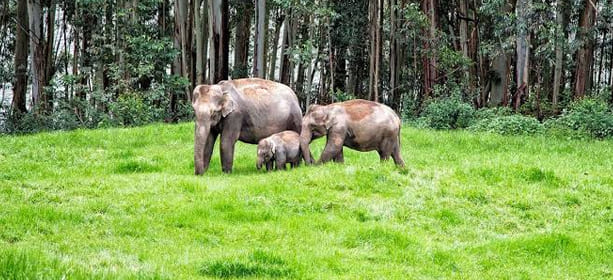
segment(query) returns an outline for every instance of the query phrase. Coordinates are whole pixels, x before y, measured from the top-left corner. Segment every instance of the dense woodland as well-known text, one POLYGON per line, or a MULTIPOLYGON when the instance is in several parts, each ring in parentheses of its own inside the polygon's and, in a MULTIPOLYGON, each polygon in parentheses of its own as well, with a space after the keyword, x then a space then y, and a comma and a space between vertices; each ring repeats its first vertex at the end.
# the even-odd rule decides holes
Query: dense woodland
POLYGON ((574 101, 587 97, 609 107, 604 110, 608 115, 613 98, 613 4, 611 0, 345 0, 86 0, 68 1, 46 0, 4 0, 0 6, 0 80, 3 102, 7 91, 12 91, 12 99, 3 106, 4 131, 31 131, 37 128, 60 129, 114 125, 135 125, 157 121, 191 120, 191 90, 195 85, 245 77, 261 77, 291 85, 304 108, 313 103, 323 104, 354 98, 370 99, 389 105, 406 119, 418 117, 426 111, 428 105, 439 100, 454 100, 473 109, 496 107, 545 120, 562 114, 574 101))

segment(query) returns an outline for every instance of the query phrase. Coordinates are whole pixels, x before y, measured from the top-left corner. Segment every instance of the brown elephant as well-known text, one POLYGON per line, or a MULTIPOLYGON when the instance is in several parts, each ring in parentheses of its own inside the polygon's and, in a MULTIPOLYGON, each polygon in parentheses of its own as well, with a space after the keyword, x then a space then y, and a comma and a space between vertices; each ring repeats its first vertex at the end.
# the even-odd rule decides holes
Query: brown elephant
POLYGON ((302 156, 300 150, 300 135, 294 131, 285 131, 283 132, 277 133, 270 136, 259 141, 257 151, 258 157, 256 166, 259 171, 263 165, 266 165, 267 172, 273 169, 273 162, 277 170, 286 170, 286 163, 290 163, 292 168, 299 166, 302 156))
POLYGON ((288 87, 282 84, 266 80, 254 78, 247 78, 220 82, 214 85, 198 85, 193 92, 192 106, 195 112, 195 134, 194 157, 196 175, 202 174, 208 169, 213 149, 217 136, 220 135, 221 141, 220 149, 222 168, 223 172, 230 173, 232 169, 235 143, 239 140, 251 144, 256 144, 262 139, 275 133, 287 130, 291 130, 299 133, 301 129, 301 119, 302 113, 295 93, 288 87))
POLYGON ((401 121, 395 112, 389 106, 366 100, 356 99, 324 106, 320 105, 313 105, 309 107, 302 121, 302 127, 300 142, 302 153, 307 164, 311 164, 315 161, 311 158, 309 145, 312 140, 327 135, 326 145, 318 162, 323 163, 333 160, 337 162, 343 162, 343 146, 360 151, 370 151, 375 150, 379 153, 381 160, 387 160, 392 157, 396 165, 404 167, 404 163, 400 151, 400 135, 401 121))

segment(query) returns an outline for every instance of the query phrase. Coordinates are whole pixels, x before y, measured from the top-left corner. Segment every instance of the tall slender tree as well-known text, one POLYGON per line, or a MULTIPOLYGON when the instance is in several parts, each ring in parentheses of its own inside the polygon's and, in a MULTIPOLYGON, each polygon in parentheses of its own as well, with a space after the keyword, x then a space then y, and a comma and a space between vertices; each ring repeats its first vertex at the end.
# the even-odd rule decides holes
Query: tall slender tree
POLYGON ((13 84, 13 98, 11 107, 14 113, 21 114, 27 112, 26 103, 27 75, 28 41, 28 23, 27 0, 17 0, 17 20, 15 34, 16 32, 16 38, 14 55, 15 75, 15 81, 13 84))
POLYGON ((574 76, 574 97, 576 100, 585 96, 586 91, 590 89, 591 81, 591 69, 593 62, 593 39, 590 31, 593 26, 595 21, 596 9, 595 4, 598 0, 585 0, 585 1, 581 17, 579 23, 579 27, 578 38, 581 42, 581 46, 577 51, 575 56, 577 65, 576 66, 574 76))
POLYGON ((266 0, 256 0, 256 39, 254 44, 255 48, 254 50, 253 71, 253 76, 263 78, 265 75, 265 69, 264 67, 265 63, 264 59, 265 49, 265 43, 267 30, 266 21, 266 0))

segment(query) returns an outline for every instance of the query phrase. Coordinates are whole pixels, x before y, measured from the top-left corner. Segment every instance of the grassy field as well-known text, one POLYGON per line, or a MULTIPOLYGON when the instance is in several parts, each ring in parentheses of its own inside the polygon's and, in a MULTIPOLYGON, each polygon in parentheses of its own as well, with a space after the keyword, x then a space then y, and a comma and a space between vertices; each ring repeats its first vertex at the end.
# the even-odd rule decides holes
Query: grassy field
MULTIPOLYGON (((479 279, 592 279, 613 278, 613 142, 552 139, 546 136, 528 137, 507 137, 458 131, 433 131, 404 128, 402 132, 403 156, 408 165, 406 170, 397 169, 391 162, 380 163, 377 154, 345 150, 345 163, 306 167, 284 172, 263 173, 255 170, 256 146, 241 143, 237 145, 233 175, 221 174, 217 148, 209 171, 202 177, 193 176, 193 124, 151 126, 127 129, 83 130, 14 137, 0 136, 0 279, 189 279, 198 278, 379 279, 425 279, 438 278, 479 279)), ((324 143, 320 140, 314 143, 313 153, 318 156, 324 143)))

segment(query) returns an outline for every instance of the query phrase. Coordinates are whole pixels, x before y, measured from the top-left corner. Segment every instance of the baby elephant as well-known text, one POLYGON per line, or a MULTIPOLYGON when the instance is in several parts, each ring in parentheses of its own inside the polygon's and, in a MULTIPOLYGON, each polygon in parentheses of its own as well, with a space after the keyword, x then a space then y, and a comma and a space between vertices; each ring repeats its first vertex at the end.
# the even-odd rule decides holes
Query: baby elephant
POLYGON ((258 146, 258 152, 257 169, 260 170, 265 163, 267 171, 273 170, 273 161, 277 170, 286 169, 286 163, 291 163, 291 167, 297 167, 300 163, 302 156, 300 149, 300 143, 299 134, 293 131, 288 130, 274 134, 259 141, 258 146))

